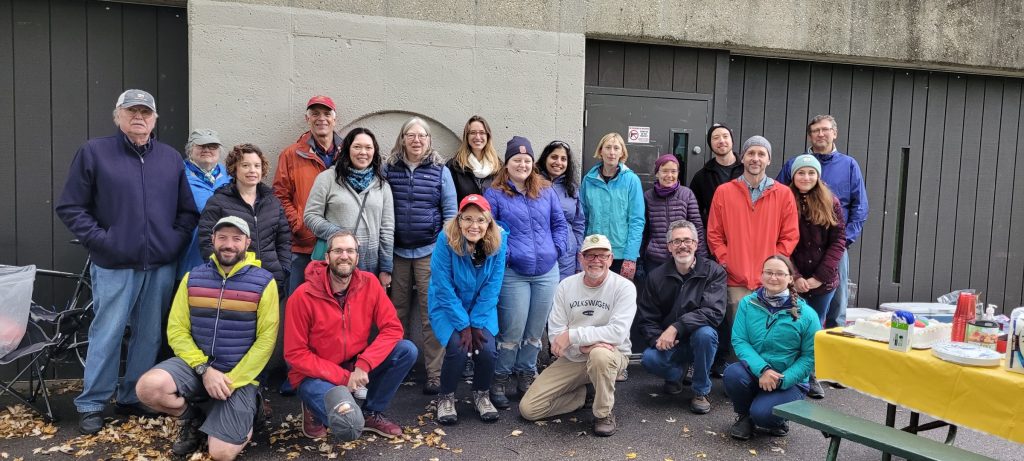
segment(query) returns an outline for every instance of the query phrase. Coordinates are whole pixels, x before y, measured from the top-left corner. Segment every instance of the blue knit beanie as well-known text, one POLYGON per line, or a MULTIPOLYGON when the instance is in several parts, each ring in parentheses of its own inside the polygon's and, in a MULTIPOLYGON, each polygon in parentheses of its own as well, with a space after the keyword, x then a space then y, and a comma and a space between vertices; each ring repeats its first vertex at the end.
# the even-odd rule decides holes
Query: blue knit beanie
POLYGON ((791 170, 790 172, 791 176, 795 176, 795 174, 801 167, 811 167, 815 169, 819 177, 821 176, 821 165, 818 159, 810 154, 803 154, 795 158, 791 166, 791 170))
POLYGON ((530 142, 527 138, 519 136, 513 136, 507 143, 505 155, 505 164, 514 156, 520 154, 527 154, 532 158, 535 156, 530 142))

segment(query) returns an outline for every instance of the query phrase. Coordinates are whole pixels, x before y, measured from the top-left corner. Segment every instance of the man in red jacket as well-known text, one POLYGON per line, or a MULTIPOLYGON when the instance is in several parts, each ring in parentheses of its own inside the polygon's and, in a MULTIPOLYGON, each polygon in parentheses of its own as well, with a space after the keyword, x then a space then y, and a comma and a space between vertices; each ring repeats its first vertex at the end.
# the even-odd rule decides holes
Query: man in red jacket
POLYGON ((744 142, 741 151, 741 162, 744 167, 743 175, 718 187, 712 200, 707 229, 708 248, 727 272, 728 304, 725 320, 720 331, 721 340, 716 362, 731 360, 733 356, 731 337, 733 321, 739 301, 759 286, 761 268, 764 261, 773 254, 791 255, 799 240, 799 219, 794 197, 790 189, 768 177, 766 171, 771 162, 771 144, 762 136, 753 136, 744 142))
POLYGON ((285 359, 290 366, 289 381, 297 389, 302 405, 304 435, 311 438, 324 438, 328 425, 338 441, 354 440, 364 431, 370 431, 389 438, 401 435, 402 428, 386 419, 383 413, 416 360, 418 352, 412 341, 403 340, 404 331, 395 309, 375 275, 357 269, 358 257, 358 243, 350 231, 340 231, 329 239, 325 261, 312 261, 306 269, 306 280, 288 299, 284 338, 285 359), (361 414, 353 394, 366 398, 361 414), (380 332, 371 343, 369 338, 373 325, 380 332))

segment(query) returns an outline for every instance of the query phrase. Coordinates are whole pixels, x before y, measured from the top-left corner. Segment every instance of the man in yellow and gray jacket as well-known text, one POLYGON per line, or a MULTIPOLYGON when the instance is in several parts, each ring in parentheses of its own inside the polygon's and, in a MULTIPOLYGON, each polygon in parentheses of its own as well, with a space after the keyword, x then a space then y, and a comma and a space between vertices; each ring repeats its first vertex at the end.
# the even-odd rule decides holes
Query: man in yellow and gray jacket
POLYGON ((180 418, 180 432, 171 450, 180 456, 193 452, 201 445, 201 433, 208 435, 209 455, 216 460, 231 460, 239 454, 251 437, 253 422, 262 402, 256 377, 263 369, 273 352, 279 326, 278 309, 278 289, 271 273, 261 268, 253 253, 245 251, 250 246, 249 228, 245 221, 230 215, 215 223, 213 235, 214 255, 205 264, 195 267, 183 279, 172 304, 168 325, 168 341, 176 356, 158 364, 140 378, 136 390, 140 400, 153 409, 180 418), (213 400, 208 417, 190 401, 207 396, 213 400))

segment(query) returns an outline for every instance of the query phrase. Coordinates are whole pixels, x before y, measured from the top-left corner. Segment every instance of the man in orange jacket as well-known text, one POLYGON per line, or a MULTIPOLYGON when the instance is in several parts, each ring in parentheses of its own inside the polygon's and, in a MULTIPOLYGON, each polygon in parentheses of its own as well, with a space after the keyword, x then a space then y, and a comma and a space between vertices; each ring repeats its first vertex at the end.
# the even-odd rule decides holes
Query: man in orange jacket
POLYGON ((790 189, 768 177, 766 171, 771 162, 771 144, 763 136, 753 136, 744 142, 741 151, 741 162, 744 167, 743 175, 718 187, 712 201, 707 228, 707 238, 709 249, 727 272, 728 306, 720 334, 721 339, 716 362, 723 363, 734 358, 731 342, 731 330, 739 301, 759 286, 761 265, 770 255, 779 254, 789 257, 799 241, 798 214, 794 197, 790 189))
POLYGON ((329 426, 335 439, 342 442, 357 439, 362 431, 370 431, 389 438, 402 435, 402 428, 382 416, 403 380, 416 361, 418 350, 411 341, 403 339, 404 330, 395 309, 375 275, 358 269, 358 242, 350 231, 340 231, 329 239, 325 261, 312 261, 306 270, 306 281, 288 299, 284 338, 284 356, 290 366, 289 381, 297 390, 302 403, 303 433, 309 438, 323 438, 327 432, 325 426, 329 426), (354 396, 365 398, 361 414, 354 396), (379 334, 370 342, 371 327, 376 327, 379 334))

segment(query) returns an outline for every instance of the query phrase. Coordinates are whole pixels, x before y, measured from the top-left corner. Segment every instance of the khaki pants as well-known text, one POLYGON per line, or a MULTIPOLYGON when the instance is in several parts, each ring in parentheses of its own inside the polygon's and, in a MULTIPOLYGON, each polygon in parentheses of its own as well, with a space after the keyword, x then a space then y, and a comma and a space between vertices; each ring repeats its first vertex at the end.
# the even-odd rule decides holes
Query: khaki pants
POLYGON ((718 350, 716 354, 716 361, 736 362, 738 360, 734 353, 731 341, 733 324, 739 302, 745 297, 753 292, 745 287, 739 286, 730 286, 727 288, 728 296, 728 302, 724 320, 719 331, 720 340, 718 350))
POLYGON ((408 259, 395 255, 392 277, 391 297, 399 318, 404 326, 406 339, 412 339, 411 323, 412 315, 410 295, 414 284, 416 288, 418 311, 421 325, 420 340, 418 346, 423 355, 427 376, 433 378, 440 378, 444 350, 435 336, 429 321, 428 308, 428 296, 431 256, 414 259, 408 259))
POLYGON ((590 353, 586 362, 573 362, 563 357, 559 358, 542 372, 522 398, 520 404, 520 413, 523 418, 534 421, 571 412, 583 407, 586 396, 586 384, 593 383, 595 390, 595 399, 593 407, 594 417, 601 418, 608 416, 614 407, 615 378, 628 364, 628 358, 619 351, 613 351, 603 348, 595 348, 590 353))

